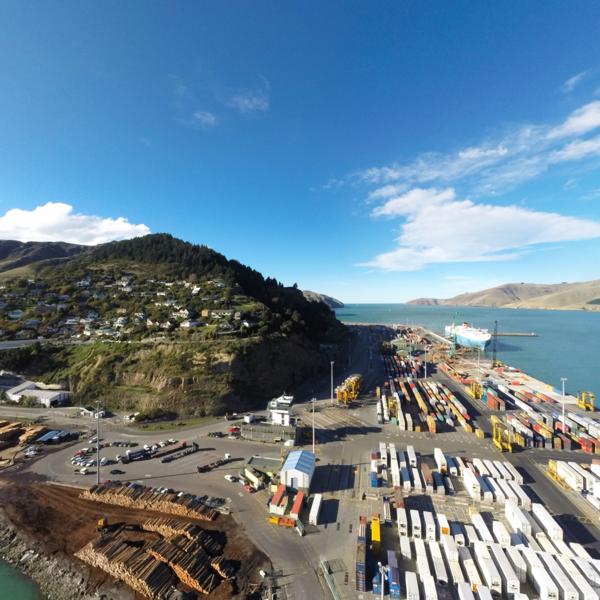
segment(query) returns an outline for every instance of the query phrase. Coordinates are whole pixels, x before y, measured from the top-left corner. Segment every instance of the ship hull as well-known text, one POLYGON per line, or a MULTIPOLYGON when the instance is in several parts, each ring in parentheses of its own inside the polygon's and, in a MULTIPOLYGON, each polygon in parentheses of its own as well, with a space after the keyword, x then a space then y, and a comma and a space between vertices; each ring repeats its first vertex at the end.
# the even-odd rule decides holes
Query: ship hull
POLYGON ((490 339, 484 340, 474 339, 464 336, 460 334, 455 334, 457 335, 451 336, 455 339, 455 343, 461 347, 472 348, 483 350, 489 345, 490 339))

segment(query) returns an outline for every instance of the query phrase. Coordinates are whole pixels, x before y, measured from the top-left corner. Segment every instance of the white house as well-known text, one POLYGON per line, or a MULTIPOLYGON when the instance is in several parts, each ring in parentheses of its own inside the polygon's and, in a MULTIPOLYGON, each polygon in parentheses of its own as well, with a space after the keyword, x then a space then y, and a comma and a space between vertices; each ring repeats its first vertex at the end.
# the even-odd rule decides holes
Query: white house
POLYGON ((296 450, 289 453, 283 466, 280 473, 280 482, 288 488, 298 491, 308 491, 315 471, 316 459, 315 455, 311 452, 303 450, 296 450))

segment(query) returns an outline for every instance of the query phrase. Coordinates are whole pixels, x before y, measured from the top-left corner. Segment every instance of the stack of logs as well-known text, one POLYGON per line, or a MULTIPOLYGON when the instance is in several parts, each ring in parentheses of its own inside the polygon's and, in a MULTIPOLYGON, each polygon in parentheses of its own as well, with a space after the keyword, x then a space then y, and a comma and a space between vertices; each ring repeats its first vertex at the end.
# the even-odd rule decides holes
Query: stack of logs
POLYGON ((196 540, 202 547, 206 553, 213 557, 222 554, 224 548, 214 538, 197 524, 168 518, 156 518, 145 521, 142 526, 144 530, 156 532, 168 539, 178 536, 183 536, 190 540, 196 540))
POLYGON ((18 422, 12 422, 4 421, 0 420, 0 441, 12 441, 19 437, 25 430, 22 424, 18 422))
POLYGON ((148 553, 158 560, 167 564, 184 584, 197 591, 206 594, 210 594, 220 582, 217 575, 212 571, 209 557, 195 540, 191 540, 184 536, 178 536, 170 540, 160 540, 149 547, 148 553))
POLYGON ((113 482, 94 486, 81 494, 81 498, 109 504, 113 504, 135 509, 153 511, 210 521, 216 518, 217 512, 213 509, 206 506, 200 498, 191 494, 165 494, 144 487, 140 485, 130 485, 113 482))
POLYGON ((155 558, 139 547, 132 545, 120 535, 114 536, 102 536, 97 540, 88 544, 75 555, 80 559, 93 566, 101 569, 124 582, 136 591, 149 598, 156 599, 165 597, 172 588, 176 581, 172 571, 167 565, 155 558))
POLYGON ((19 444, 24 445, 32 442, 43 434, 47 431, 47 427, 40 425, 33 425, 27 427, 24 433, 20 435, 19 440, 19 444))

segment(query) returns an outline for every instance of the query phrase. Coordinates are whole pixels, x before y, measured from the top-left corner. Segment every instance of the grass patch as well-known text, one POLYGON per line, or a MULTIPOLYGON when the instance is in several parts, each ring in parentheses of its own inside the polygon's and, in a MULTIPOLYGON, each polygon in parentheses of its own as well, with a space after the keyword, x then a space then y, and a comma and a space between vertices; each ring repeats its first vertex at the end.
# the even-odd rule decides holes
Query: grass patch
POLYGON ((192 417, 170 421, 165 421, 150 423, 144 423, 137 425, 138 428, 147 431, 175 431, 196 426, 209 424, 217 421, 219 418, 212 416, 207 416, 205 417, 192 417))

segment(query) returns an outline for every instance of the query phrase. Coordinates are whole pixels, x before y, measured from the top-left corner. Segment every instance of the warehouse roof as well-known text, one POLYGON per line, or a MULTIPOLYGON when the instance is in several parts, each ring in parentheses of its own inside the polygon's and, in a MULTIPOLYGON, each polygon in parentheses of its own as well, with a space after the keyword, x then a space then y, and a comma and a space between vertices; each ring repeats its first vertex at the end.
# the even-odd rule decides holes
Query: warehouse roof
POLYGON ((282 471, 292 470, 295 469, 312 476, 315 468, 316 458, 314 453, 303 450, 296 450, 289 453, 283 466, 282 471))

